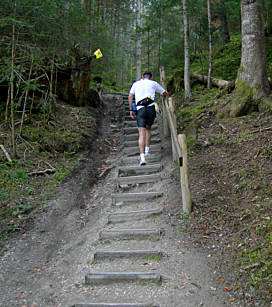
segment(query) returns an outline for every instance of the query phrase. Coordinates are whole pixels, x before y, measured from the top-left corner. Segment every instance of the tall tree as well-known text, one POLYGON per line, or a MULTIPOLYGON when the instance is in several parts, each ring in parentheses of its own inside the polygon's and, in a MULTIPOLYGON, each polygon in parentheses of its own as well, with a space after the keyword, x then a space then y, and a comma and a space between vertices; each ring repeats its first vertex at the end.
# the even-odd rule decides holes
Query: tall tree
POLYGON ((137 0, 137 23, 136 30, 138 33, 137 37, 136 38, 136 78, 137 80, 141 78, 141 58, 142 54, 141 50, 142 46, 142 38, 140 33, 142 26, 142 2, 141 0, 137 0))
POLYGON ((209 0, 207 0, 207 4, 208 20, 208 28, 209 46, 209 64, 208 75, 207 88, 211 88, 211 84, 212 66, 213 55, 212 42, 212 35, 211 26, 212 22, 211 13, 211 1, 209 0))
MULTIPOLYGON (((15 81, 14 73, 15 67, 15 57, 16 41, 15 34, 16 36, 15 29, 15 25, 13 21, 12 30, 12 40, 11 47, 12 45, 11 60, 11 74, 10 78, 11 94, 10 100, 11 98, 11 139, 13 151, 13 158, 15 158, 17 154, 16 148, 15 135, 15 113, 14 115, 15 109, 14 93, 15 81)), ((14 21, 16 18, 16 8, 17 4, 15 0, 14 7, 14 21)))
POLYGON ((230 37, 228 23, 227 19, 226 10, 225 0, 220 0, 219 2, 218 9, 218 13, 221 25, 221 30, 222 40, 224 44, 228 43, 230 41, 230 37))
POLYGON ((191 95, 190 76, 190 53, 189 34, 189 24, 188 11, 187 0, 183 0, 183 13, 184 33, 184 82, 185 96, 185 100, 190 100, 191 95))
POLYGON ((267 77, 265 42, 264 29, 264 18, 263 14, 264 10, 264 0, 241 0, 242 31, 242 52, 240 68, 238 72, 237 81, 237 86, 238 90, 245 87, 252 91, 253 97, 257 98, 266 94, 269 92, 269 85, 267 77))

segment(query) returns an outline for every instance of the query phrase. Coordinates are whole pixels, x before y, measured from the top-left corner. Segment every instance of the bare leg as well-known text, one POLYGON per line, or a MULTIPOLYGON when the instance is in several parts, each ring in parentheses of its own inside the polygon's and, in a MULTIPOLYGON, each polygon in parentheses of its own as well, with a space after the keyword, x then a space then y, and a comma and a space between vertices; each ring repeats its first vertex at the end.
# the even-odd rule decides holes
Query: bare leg
POLYGON ((145 146, 146 146, 150 147, 151 137, 151 128, 150 126, 146 126, 145 141, 145 146))
POLYGON ((139 145, 140 154, 144 154, 145 147, 146 133, 147 128, 146 130, 146 128, 138 127, 139 135, 138 143, 139 145))

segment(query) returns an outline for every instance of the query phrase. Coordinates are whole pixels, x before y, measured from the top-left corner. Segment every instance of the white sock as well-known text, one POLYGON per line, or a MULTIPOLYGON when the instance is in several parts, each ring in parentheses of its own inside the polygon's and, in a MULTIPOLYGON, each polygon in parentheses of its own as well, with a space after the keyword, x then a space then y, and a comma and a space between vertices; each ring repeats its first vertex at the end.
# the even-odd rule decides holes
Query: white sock
POLYGON ((147 146, 145 148, 145 153, 148 153, 150 148, 151 147, 147 146))
POLYGON ((140 155, 140 159, 142 160, 146 160, 145 159, 144 153, 141 153, 140 155))

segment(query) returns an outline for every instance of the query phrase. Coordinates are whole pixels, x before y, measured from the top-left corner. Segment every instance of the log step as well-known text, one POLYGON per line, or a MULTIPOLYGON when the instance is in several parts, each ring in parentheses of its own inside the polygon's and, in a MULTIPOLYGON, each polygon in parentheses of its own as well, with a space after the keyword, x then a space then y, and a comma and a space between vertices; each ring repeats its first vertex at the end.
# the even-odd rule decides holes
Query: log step
MULTIPOLYGON (((125 147, 123 150, 124 154, 129 155, 134 155, 139 154, 139 148, 138 146, 136 147, 125 147)), ((151 152, 154 153, 161 151, 162 148, 161 144, 154 144, 156 145, 151 145, 150 148, 151 152)))
POLYGON ((158 307, 158 305, 154 305, 153 303, 76 303, 70 307, 158 307))
MULTIPOLYGON (((138 138, 138 131, 137 131, 134 133, 128 134, 124 136, 126 141, 137 140, 138 138)), ((154 136, 158 136, 160 133, 158 129, 154 129, 156 130, 151 130, 151 136, 153 137, 154 136)), ((151 141, 152 139, 151 137, 151 141)))
MULTIPOLYGON (((138 138, 134 139, 136 140, 126 141, 124 142, 124 146, 127 147, 131 147, 138 146, 138 138)), ((153 145, 161 142, 161 139, 159 138, 151 138, 151 145, 153 145)))
POLYGON ((131 120, 133 119, 124 121, 124 125, 127 127, 137 127, 137 121, 135 120, 131 120))
POLYGON ((126 176, 131 175, 136 175, 152 173, 158 172, 162 170, 162 164, 148 164, 143 167, 141 166, 133 166, 119 167, 118 172, 118 174, 119 176, 124 175, 126 176))
POLYGON ((161 214, 162 213, 164 208, 163 207, 158 209, 141 210, 125 212, 121 212, 110 214, 108 217, 108 222, 111 223, 121 222, 123 221, 125 222, 132 219, 133 220, 145 218, 152 216, 161 214))
POLYGON ((138 193, 124 193, 112 194, 112 204, 115 205, 117 201, 131 201, 142 200, 140 201, 149 200, 155 198, 162 197, 164 193, 160 192, 140 192, 138 193))
MULTIPOLYGON (((124 125, 126 127, 137 127, 137 122, 136 120, 132 120, 130 117, 126 116, 125 118, 124 125)), ((155 121, 153 125, 156 124, 156 121, 155 121)))
POLYGON ((125 118, 126 121, 136 121, 136 119, 134 120, 131 119, 130 115, 126 115, 125 118))
POLYGON ((160 251, 152 250, 128 250, 106 251, 100 250, 102 251, 97 251, 95 252, 93 260, 95 261, 107 258, 111 258, 138 257, 146 257, 144 258, 153 257, 162 257, 163 255, 164 254, 160 251))
POLYGON ((160 274, 153 272, 90 272, 85 275, 85 283, 88 285, 106 284, 120 282, 139 281, 143 281, 160 282, 161 278, 160 274))
POLYGON ((162 231, 159 229, 146 229, 142 228, 144 229, 114 229, 104 230, 100 232, 100 239, 120 238, 125 239, 145 238, 154 237, 158 237, 160 236, 162 231))
POLYGON ((118 185, 136 184, 143 183, 147 183, 156 182, 161 180, 161 174, 159 173, 155 174, 153 174, 136 176, 120 177, 117 180, 118 185))
MULTIPOLYGON (((127 127, 123 128, 124 133, 127 134, 133 134, 138 132, 138 128, 136 127, 127 127)), ((158 127, 157 123, 156 125, 155 123, 152 127, 153 130, 157 129, 158 127)))
MULTIPOLYGON (((158 153, 156 154, 151 154, 150 156, 146 157, 147 165, 140 167, 144 168, 150 163, 154 163, 161 162, 162 158, 160 153, 159 155, 158 153)), ((121 160, 121 162, 125 164, 132 163, 138 165, 139 163, 138 156, 130 156, 128 157, 123 157, 121 160)))

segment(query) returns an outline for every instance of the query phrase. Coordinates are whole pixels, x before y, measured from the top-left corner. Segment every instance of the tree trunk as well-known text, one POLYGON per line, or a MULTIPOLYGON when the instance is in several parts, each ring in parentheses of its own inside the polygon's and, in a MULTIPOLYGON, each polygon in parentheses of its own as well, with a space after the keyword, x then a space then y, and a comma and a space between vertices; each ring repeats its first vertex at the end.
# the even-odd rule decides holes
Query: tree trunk
POLYGON ((271 3, 266 3, 265 10, 265 22, 266 26, 265 33, 266 31, 266 36, 271 36, 272 34, 272 3, 270 2, 271 3))
POLYGON ((149 72, 150 69, 150 28, 148 28, 147 33, 147 66, 149 72))
MULTIPOLYGON (((27 102, 29 89, 27 88, 25 93, 25 97, 24 102, 22 115, 21 119, 20 130, 19 134, 21 137, 22 133, 23 125, 24 121, 25 113, 27 102)), ((28 82, 30 82, 30 80, 32 73, 33 62, 33 58, 32 57, 31 65, 29 73, 28 82)))
POLYGON ((191 96, 190 76, 190 53, 189 34, 189 24, 187 6, 187 0, 183 0, 183 13, 184 33, 184 83, 185 95, 185 99, 186 101, 190 100, 191 96))
POLYGON ((210 0, 207 0, 207 4, 208 18, 208 28, 209 46, 209 62, 208 77, 207 88, 211 88, 211 84, 212 66, 213 55, 212 44, 212 40, 211 25, 211 21, 212 21, 211 17, 211 13, 210 0))
POLYGON ((266 64, 265 38, 264 35, 264 18, 263 14, 264 8, 264 0, 242 0, 241 3, 242 29, 242 51, 241 62, 236 82, 238 91, 244 95, 246 92, 255 99, 260 97, 269 93, 269 85, 267 77, 266 64))
MULTIPOLYGON (((13 22, 12 29, 12 44, 11 71, 10 84, 11 82, 11 89, 10 94, 11 94, 10 98, 11 112, 11 140, 13 153, 13 157, 14 159, 17 155, 16 145, 15 136, 15 124, 14 113, 15 109, 14 94, 14 84, 15 80, 14 75, 14 70, 15 50, 15 43, 16 45, 15 38, 15 25, 13 22)), ((16 2, 15 0, 14 9, 14 16, 16 13, 16 2)))
POLYGON ((219 17, 221 24, 221 30, 222 40, 224 44, 228 43, 230 40, 230 36, 229 31, 227 18, 226 13, 225 0, 220 0, 218 10, 219 17))
POLYGON ((137 35, 136 42, 136 78, 138 81, 141 77, 141 49, 142 41, 141 37, 140 32, 142 25, 142 5, 141 0, 137 0, 137 24, 136 29, 137 33, 135 34, 137 35))
POLYGON ((8 113, 9 109, 10 97, 10 93, 11 87, 9 84, 8 91, 7 99, 6 103, 5 118, 6 122, 8 119, 8 113))
POLYGON ((94 57, 93 55, 89 56, 83 55, 81 50, 80 50, 79 46, 75 46, 72 51, 73 59, 72 65, 67 68, 59 68, 58 73, 58 77, 57 96, 72 105, 79 106, 84 106, 90 104, 89 98, 88 97, 89 93, 90 75, 90 70, 91 62, 94 57))
MULTIPOLYGON (((227 87, 231 85, 231 82, 229 81, 213 78, 210 79, 212 85, 217 86, 215 87, 223 88, 227 87)), ((197 74, 195 73, 193 73, 191 74, 192 78, 193 78, 203 83, 203 84, 207 84, 208 80, 208 76, 197 74)))

